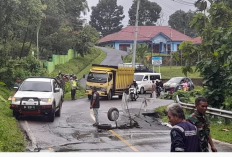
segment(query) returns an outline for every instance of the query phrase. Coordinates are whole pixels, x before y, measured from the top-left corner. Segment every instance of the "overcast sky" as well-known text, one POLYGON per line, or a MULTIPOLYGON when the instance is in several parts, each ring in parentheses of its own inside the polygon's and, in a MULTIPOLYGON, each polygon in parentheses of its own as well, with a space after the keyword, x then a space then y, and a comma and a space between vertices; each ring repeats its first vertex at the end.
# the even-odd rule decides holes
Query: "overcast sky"
MULTIPOLYGON (((189 3, 193 3, 197 0, 174 0, 176 1, 170 0, 150 0, 151 2, 155 2, 159 5, 161 6, 162 10, 163 14, 164 12, 165 18, 164 16, 165 22, 162 24, 165 26, 169 25, 168 24, 168 20, 169 16, 175 12, 176 11, 182 9, 180 10, 189 11, 191 8, 191 10, 195 10, 195 7, 191 4, 189 3), (185 4, 180 4, 183 3, 185 4)), ((127 26, 129 20, 128 15, 129 8, 133 5, 132 4, 133 0, 117 0, 118 5, 122 5, 124 8, 124 13, 125 17, 122 22, 124 26, 127 26)), ((91 13, 91 8, 92 6, 96 6, 99 0, 87 0, 90 10, 86 16, 83 17, 87 19, 88 23, 89 22, 91 13)))

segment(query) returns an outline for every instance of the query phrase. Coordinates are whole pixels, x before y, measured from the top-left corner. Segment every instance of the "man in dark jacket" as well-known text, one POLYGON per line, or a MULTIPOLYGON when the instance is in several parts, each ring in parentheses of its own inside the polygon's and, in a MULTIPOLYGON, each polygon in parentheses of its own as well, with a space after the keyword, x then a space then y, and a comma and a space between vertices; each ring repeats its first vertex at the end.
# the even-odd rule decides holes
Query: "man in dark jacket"
POLYGON ((98 112, 99 107, 100 109, 99 93, 97 91, 96 87, 92 87, 92 93, 91 104, 90 109, 93 109, 95 119, 95 123, 92 125, 95 126, 99 125, 98 112))
POLYGON ((170 134, 171 138, 171 152, 201 152, 200 146, 200 142, 197 133, 197 128, 192 124, 186 121, 185 120, 185 115, 183 110, 179 104, 172 104, 167 107, 169 121, 173 127, 170 134))

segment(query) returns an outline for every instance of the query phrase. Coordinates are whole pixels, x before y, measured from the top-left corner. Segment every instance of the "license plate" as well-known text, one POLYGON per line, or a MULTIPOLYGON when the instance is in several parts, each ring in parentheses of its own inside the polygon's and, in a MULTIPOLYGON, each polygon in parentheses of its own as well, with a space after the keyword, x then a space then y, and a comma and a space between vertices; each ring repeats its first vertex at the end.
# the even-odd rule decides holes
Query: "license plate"
POLYGON ((25 105, 23 108, 27 110, 35 110, 35 106, 29 105, 25 105))

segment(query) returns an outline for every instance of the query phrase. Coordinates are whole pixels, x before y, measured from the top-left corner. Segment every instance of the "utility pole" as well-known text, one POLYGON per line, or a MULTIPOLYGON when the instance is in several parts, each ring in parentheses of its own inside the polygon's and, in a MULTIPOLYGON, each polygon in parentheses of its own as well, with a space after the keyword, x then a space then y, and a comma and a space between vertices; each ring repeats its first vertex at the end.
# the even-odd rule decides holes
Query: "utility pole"
POLYGON ((133 54, 132 63, 132 67, 135 68, 135 60, 136 52, 137 40, 138 26, 138 17, 139 15, 138 14, 140 2, 140 0, 137 0, 137 10, 136 15, 135 30, 135 36, 133 48, 133 54))

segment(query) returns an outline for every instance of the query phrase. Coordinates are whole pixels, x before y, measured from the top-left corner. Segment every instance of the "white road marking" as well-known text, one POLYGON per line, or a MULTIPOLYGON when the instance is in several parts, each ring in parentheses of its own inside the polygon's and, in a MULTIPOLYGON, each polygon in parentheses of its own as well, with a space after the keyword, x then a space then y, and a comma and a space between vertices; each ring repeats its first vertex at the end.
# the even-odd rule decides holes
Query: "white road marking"
POLYGON ((34 135, 29 127, 28 123, 29 122, 25 121, 25 125, 27 133, 32 143, 32 147, 35 148, 37 148, 36 141, 36 139, 34 135))

